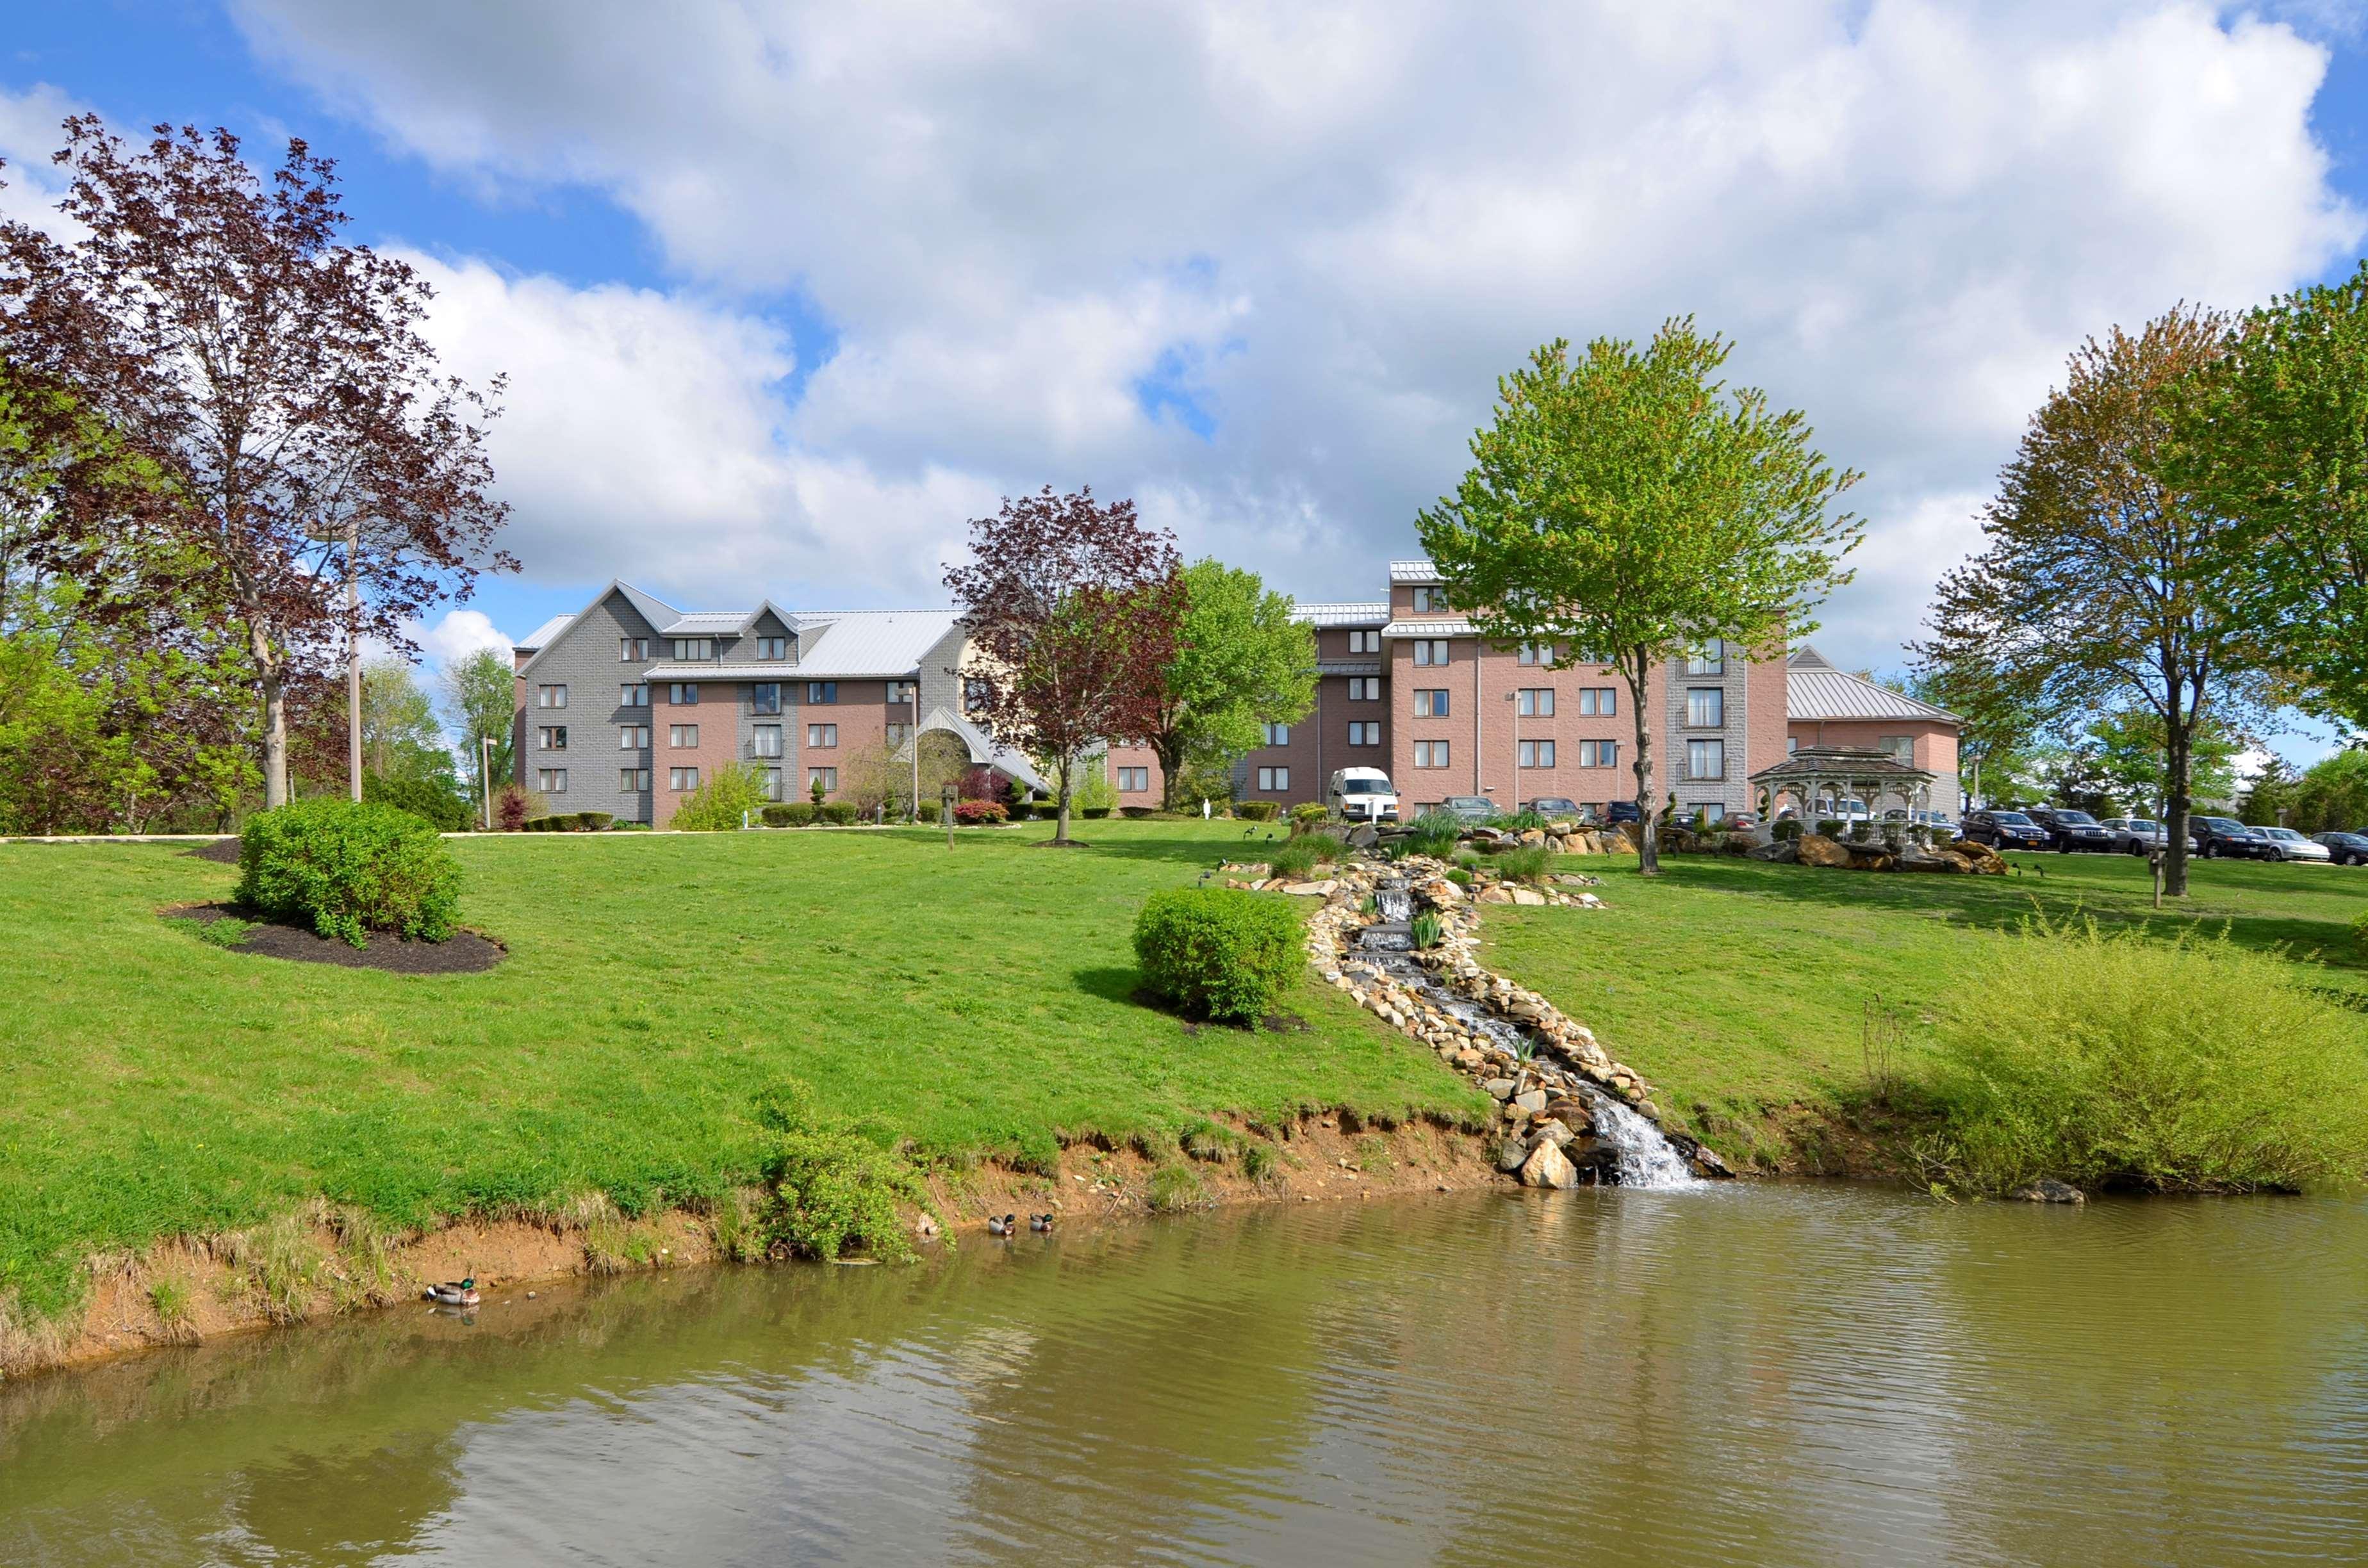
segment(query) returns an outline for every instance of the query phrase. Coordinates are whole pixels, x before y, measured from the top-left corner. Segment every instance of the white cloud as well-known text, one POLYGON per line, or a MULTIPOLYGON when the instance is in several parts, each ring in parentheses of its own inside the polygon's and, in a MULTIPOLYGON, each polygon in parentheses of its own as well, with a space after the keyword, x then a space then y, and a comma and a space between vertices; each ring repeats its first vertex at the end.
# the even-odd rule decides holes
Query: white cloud
MULTIPOLYGON (((448 611, 432 625, 414 625, 408 633, 420 651, 424 662, 438 672, 481 650, 492 650, 508 657, 514 639, 497 629, 483 611, 456 608, 448 611)), ((524 635, 528 629, 520 628, 518 635, 524 635)))
POLYGON ((1452 483, 1498 374, 1546 336, 1645 335, 1663 315, 1690 312, 1740 340, 1734 371, 1808 411, 1834 457, 1870 473, 1856 501, 1876 524, 1863 579, 1828 610, 1836 658, 1890 665, 2025 417, 2081 335, 2191 300, 2240 305, 2317 272, 2361 235, 2361 217, 2334 199, 2307 119, 2326 56, 2289 28, 2195 5, 1725 0, 1689 7, 1423 3, 827 6, 244 0, 238 10, 258 50, 448 171, 489 182, 589 181, 646 221, 681 290, 585 290, 450 263, 438 332, 459 363, 516 376, 496 450, 531 574, 549 580, 655 576, 713 598, 814 583, 829 596, 934 596, 937 557, 999 492, 1087 480, 1305 593, 1370 592, 1372 557, 1411 548, 1413 512, 1452 483), (791 400, 788 346, 751 302, 794 289, 837 330, 839 352, 791 400), (1179 373, 1216 425, 1209 439, 1138 405, 1140 381, 1179 373))

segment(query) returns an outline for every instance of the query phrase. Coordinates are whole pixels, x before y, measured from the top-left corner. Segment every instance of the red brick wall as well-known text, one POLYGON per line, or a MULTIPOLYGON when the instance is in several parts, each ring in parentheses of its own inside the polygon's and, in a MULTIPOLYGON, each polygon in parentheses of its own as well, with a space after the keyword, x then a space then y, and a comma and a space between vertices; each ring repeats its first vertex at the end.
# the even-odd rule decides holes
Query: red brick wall
POLYGON ((1914 759, 1916 767, 1939 774, 1952 774, 1958 770, 1958 740, 1955 727, 1943 722, 1922 720, 1810 721, 1789 723, 1788 733, 1802 747, 1822 746, 1879 749, 1884 737, 1906 734, 1914 737, 1914 759))
MULTIPOLYGON (((654 826, 666 828, 689 790, 675 790, 668 786, 671 768, 696 766, 703 787, 722 767, 739 760, 737 742, 738 713, 745 692, 737 683, 700 682, 701 702, 677 707, 670 702, 670 683, 653 681, 648 713, 652 733, 651 765, 654 826), (677 724, 698 724, 699 744, 694 747, 677 748, 669 744, 670 728, 677 724)), ((621 767, 628 754, 612 753, 603 759, 609 767, 621 767)))

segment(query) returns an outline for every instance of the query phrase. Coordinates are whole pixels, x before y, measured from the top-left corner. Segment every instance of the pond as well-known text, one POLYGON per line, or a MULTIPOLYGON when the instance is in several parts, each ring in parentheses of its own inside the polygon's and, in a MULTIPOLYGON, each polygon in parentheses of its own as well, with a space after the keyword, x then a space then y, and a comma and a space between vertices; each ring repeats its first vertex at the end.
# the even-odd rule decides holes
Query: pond
POLYGON ((0 1562, 35 1563, 474 1562, 1443 1562, 2214 1564, 2368 1557, 2368 1206, 2343 1198, 1949 1207, 1882 1187, 1736 1184, 1664 1192, 1610 1189, 1272 1207, 964 1244, 921 1266, 693 1271, 494 1296, 471 1320, 414 1308, 0 1386, 0 1562))

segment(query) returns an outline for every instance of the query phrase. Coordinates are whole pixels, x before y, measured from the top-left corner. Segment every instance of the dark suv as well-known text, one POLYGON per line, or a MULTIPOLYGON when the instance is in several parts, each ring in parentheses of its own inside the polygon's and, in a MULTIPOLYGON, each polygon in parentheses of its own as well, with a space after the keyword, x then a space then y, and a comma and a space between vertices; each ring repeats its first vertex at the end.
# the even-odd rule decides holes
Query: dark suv
POLYGON ((2066 854, 2077 851, 2110 852, 2113 847, 2112 835, 2090 814, 2078 810, 2049 808, 2031 808, 2024 813, 2046 834, 2048 846, 2066 854))
POLYGON ((2235 819, 2223 816, 2198 816, 2191 819, 2190 835, 2192 849, 2204 858, 2237 858, 2265 859, 2272 858, 2275 853, 2268 837, 2235 819))
POLYGON ((1967 813, 1963 821, 1962 835, 1965 839, 1999 849, 2017 848, 2033 849, 2046 847, 2048 841, 2048 833, 2023 812, 2015 811, 1983 810, 1967 813))

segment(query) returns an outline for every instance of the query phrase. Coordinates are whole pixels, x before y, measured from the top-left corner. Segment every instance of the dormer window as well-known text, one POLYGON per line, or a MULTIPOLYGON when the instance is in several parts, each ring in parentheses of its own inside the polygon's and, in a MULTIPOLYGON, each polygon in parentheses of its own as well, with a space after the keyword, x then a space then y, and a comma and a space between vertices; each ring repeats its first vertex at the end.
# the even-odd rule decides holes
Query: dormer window
POLYGON ((1416 586, 1412 592, 1412 610, 1417 613, 1446 612, 1451 608, 1444 589, 1437 586, 1416 586))
POLYGON ((785 660, 788 656, 789 640, 786 636, 761 636, 756 639, 756 656, 758 660, 770 661, 785 660))
POLYGON ((672 656, 677 662, 709 661, 714 657, 714 640, 711 638, 677 638, 672 640, 672 656))

